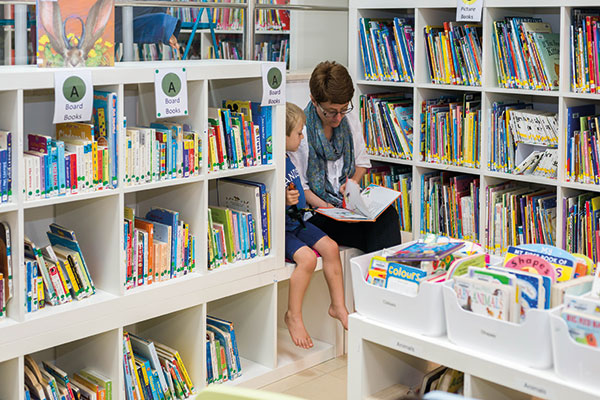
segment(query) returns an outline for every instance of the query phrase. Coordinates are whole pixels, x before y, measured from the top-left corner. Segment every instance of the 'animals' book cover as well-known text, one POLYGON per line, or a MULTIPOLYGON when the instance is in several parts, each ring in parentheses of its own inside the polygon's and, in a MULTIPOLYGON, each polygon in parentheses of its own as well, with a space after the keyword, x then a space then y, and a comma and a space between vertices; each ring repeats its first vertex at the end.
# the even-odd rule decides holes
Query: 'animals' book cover
POLYGON ((511 302, 511 298, 514 298, 514 287, 509 286, 496 283, 482 281, 464 276, 457 276, 455 280, 454 288, 460 305, 463 309, 482 315, 486 315, 494 319, 509 320, 509 313, 511 302))
POLYGON ((114 66, 114 0, 80 0, 76 1, 64 0, 38 0, 36 9, 37 13, 37 64, 41 67, 69 67, 114 66))

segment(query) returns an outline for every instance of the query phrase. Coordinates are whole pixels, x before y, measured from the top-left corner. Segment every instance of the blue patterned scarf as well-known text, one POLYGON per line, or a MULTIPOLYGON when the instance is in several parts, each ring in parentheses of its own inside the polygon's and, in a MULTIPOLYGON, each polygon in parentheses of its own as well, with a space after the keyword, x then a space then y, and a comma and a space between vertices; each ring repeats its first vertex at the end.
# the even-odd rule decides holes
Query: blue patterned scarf
POLYGON ((339 178, 340 185, 353 176, 355 171, 354 149, 352 133, 347 118, 343 118, 339 126, 333 129, 333 134, 330 142, 325 136, 322 123, 312 102, 310 102, 304 111, 306 115, 306 124, 307 140, 309 151, 307 171, 307 178, 310 189, 323 200, 336 206, 341 207, 343 198, 341 194, 333 188, 327 177, 328 170, 327 165, 327 161, 334 161, 343 156, 343 167, 341 176, 339 178))

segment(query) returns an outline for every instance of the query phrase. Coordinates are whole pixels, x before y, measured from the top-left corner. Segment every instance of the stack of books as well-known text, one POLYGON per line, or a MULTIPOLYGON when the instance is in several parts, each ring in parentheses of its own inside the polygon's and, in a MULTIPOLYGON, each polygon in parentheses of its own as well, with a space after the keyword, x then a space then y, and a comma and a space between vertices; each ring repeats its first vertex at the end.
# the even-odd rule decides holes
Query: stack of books
POLYGON ((359 23, 359 40, 360 52, 364 70, 364 79, 377 81, 414 82, 414 34, 413 30, 414 22, 413 16, 392 19, 382 19, 360 18, 359 23))
POLYGON ((582 254, 587 256, 595 262, 600 262, 600 196, 597 196, 592 193, 585 193, 574 196, 563 198, 565 214, 563 224, 565 248, 569 252, 582 254))
POLYGON ((145 218, 136 217, 134 209, 126 207, 124 213, 124 230, 125 234, 124 247, 126 258, 126 271, 125 288, 129 289, 175 278, 194 272, 196 264, 196 238, 191 232, 190 226, 181 219, 178 212, 162 208, 153 208, 145 214, 145 218))
POLYGON ((423 161, 439 164, 455 165, 475 168, 479 167, 481 119, 481 101, 478 95, 471 94, 464 94, 462 98, 445 96, 437 99, 426 100, 422 103, 421 122, 421 154, 423 161))
POLYGON ((597 9, 583 9, 573 8, 571 12, 570 41, 571 91, 578 93, 598 93, 598 88, 600 81, 600 62, 598 49, 599 43, 598 41, 600 25, 600 11, 597 9))
POLYGON ((40 365, 29 355, 25 355, 25 399, 99 399, 110 400, 119 398, 116 392, 113 397, 112 388, 113 384, 112 380, 101 373, 89 368, 83 369, 70 375, 53 363, 44 360, 40 365))
POLYGON ((272 246, 271 239, 270 194, 263 183, 248 180, 232 179, 222 179, 216 181, 216 187, 209 192, 209 215, 208 213, 210 231, 208 235, 208 268, 213 269, 223 265, 270 254, 272 246))
POLYGON ((272 108, 268 106, 261 106, 258 102, 228 100, 223 102, 223 108, 209 108, 208 122, 209 126, 208 139, 208 165, 209 171, 214 171, 272 164, 273 160, 272 139, 273 132, 272 123, 272 108))
POLYGON ((600 184, 600 129, 594 103, 585 105, 567 107, 567 129, 566 152, 567 156, 565 177, 567 181, 591 184, 600 184))
POLYGON ((207 383, 220 383, 236 379, 242 375, 242 367, 238 349, 234 327, 232 322, 211 316, 207 316, 206 348, 207 378, 207 383))
POLYGON ((514 88, 536 90, 558 90, 559 80, 560 41, 558 33, 553 33, 550 24, 544 22, 539 18, 515 17, 507 17, 503 20, 494 21, 492 33, 492 51, 496 67, 498 86, 506 88, 514 88))
POLYGON ((425 52, 427 58, 429 75, 432 83, 437 84, 443 84, 481 86, 482 76, 481 51, 481 26, 456 22, 444 22, 442 26, 426 26, 424 30, 425 42, 426 47, 425 52))
POLYGON ((360 120, 363 127, 363 133, 368 154, 410 160, 412 156, 413 140, 413 111, 412 100, 396 93, 360 95, 360 120))
POLYGON ((146 339, 131 333, 123 332, 123 362, 125 382, 125 392, 127 400, 144 399, 154 400, 169 399, 185 399, 194 394, 195 389, 181 357, 177 350, 156 341, 146 339))
POLYGON ((407 232, 412 232, 412 206, 411 202, 412 184, 412 173, 411 169, 403 166, 386 165, 382 166, 371 167, 367 172, 363 178, 362 187, 366 187, 372 184, 378 185, 400 192, 400 197, 394 203, 399 216, 400 230, 407 232))
POLYGON ((499 255, 505 254, 509 246, 516 246, 521 244, 532 243, 554 245, 556 241, 556 205, 557 199, 555 190, 539 189, 511 182, 506 182, 494 185, 489 185, 486 189, 487 218, 486 233, 486 248, 489 253, 499 255))
POLYGON ((202 159, 202 146, 200 133, 193 130, 189 125, 170 122, 156 122, 147 127, 130 127, 126 128, 125 183, 128 186, 179 178, 187 178, 199 175, 201 171, 202 159))
POLYGON ((47 235, 51 244, 41 249, 25 236, 24 247, 25 261, 23 265, 23 274, 25 278, 26 308, 27 312, 33 312, 45 307, 46 304, 53 306, 77 300, 81 300, 94 294, 96 290, 90 273, 74 231, 61 226, 53 222, 47 235))
POLYGON ((558 114, 556 113, 532 109, 534 105, 523 103, 510 103, 494 102, 492 108, 492 133, 488 149, 490 156, 488 164, 490 170, 495 171, 525 175, 532 175, 556 179, 558 164, 558 114))
POLYGON ((480 184, 479 178, 469 175, 460 175, 454 176, 446 172, 432 172, 421 175, 421 204, 423 205, 421 215, 421 233, 442 234, 453 238, 477 241, 479 237, 479 204, 480 200, 479 189, 480 184))

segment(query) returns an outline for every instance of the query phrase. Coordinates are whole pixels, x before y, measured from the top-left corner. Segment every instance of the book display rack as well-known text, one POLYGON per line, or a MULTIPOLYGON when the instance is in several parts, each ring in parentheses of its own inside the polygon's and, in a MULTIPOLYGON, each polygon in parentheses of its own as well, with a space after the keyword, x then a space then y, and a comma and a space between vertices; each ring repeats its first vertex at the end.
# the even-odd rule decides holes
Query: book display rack
POLYGON ((26 200, 23 152, 28 132, 55 136, 52 121, 54 106, 54 71, 28 67, 8 67, 0 70, 1 92, 0 126, 12 132, 13 192, 10 202, 0 205, 0 219, 10 225, 14 295, 7 304, 6 315, 0 322, 0 398, 24 399, 24 357, 29 354, 37 362, 50 361, 70 375, 84 368, 92 368, 113 381, 113 398, 124 398, 123 333, 127 332, 159 342, 178 350, 184 360, 197 394, 206 384, 206 315, 230 320, 235 324, 243 375, 225 384, 259 387, 341 354, 343 336, 338 322, 326 317, 328 300, 319 295, 317 288, 326 294, 323 272, 317 272, 313 283, 315 295, 307 296, 305 321, 313 333, 314 349, 299 351, 292 343, 284 323, 282 309, 287 303, 287 281, 293 269, 284 263, 284 198, 281 189, 284 185, 284 106, 274 106, 272 117, 273 141, 273 164, 207 172, 208 150, 204 145, 200 174, 189 177, 125 185, 125 126, 145 126, 155 121, 154 76, 156 68, 175 68, 185 66, 188 86, 188 116, 171 118, 175 122, 188 125, 201 134, 203 145, 208 139, 208 107, 222 107, 223 100, 248 100, 259 103, 262 90, 261 63, 249 61, 202 60, 204 61, 145 63, 118 63, 116 67, 91 69, 94 88, 117 93, 119 186, 115 188, 47 198, 26 200), (272 248, 269 255, 227 264, 208 271, 207 243, 209 194, 217 179, 235 177, 264 183, 270 195, 272 248), (195 267, 192 272, 168 280, 126 289, 126 263, 124 207, 134 208, 136 216, 144 216, 150 208, 161 207, 177 211, 195 238, 195 267), (74 230, 96 289, 94 296, 64 304, 45 307, 34 313, 27 313, 24 244, 25 235, 40 247, 47 245, 46 231, 53 222, 74 230))

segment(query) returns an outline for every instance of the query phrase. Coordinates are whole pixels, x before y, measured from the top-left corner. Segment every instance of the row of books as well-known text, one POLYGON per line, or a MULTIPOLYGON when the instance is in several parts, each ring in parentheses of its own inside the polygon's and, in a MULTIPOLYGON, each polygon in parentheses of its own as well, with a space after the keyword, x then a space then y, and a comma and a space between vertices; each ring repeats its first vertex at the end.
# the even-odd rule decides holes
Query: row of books
POLYGON ((424 32, 426 47, 425 53, 427 58, 429 75, 432 83, 441 84, 480 86, 482 81, 481 42, 481 26, 456 22, 444 22, 442 26, 425 26, 424 32))
POLYGON ((539 189, 511 182, 505 182, 490 186, 486 188, 487 219, 486 232, 487 241, 485 245, 487 251, 492 254, 500 255, 505 254, 509 247, 528 243, 556 245, 556 192, 545 189, 539 189))
MULTIPOLYGON (((216 25, 216 29, 223 30, 240 30, 244 28, 245 10, 238 8, 217 8, 212 10, 212 22, 216 25)), ((243 0, 217 0, 221 2, 232 3, 241 3, 243 0)))
POLYGON ((206 349, 207 383, 220 383, 236 379, 242 375, 242 367, 237 344, 235 330, 232 322, 211 316, 207 316, 206 335, 206 349))
MULTIPOLYGON (((154 61, 177 60, 181 60, 183 54, 178 51, 167 44, 161 43, 133 43, 133 61, 154 61)), ((115 43, 115 62, 120 62, 124 61, 124 47, 123 43, 115 43)))
POLYGON ((208 117, 209 130, 208 135, 208 165, 209 171, 214 171, 228 169, 236 169, 251 166, 272 164, 273 158, 272 139, 273 141, 272 106, 262 106, 257 102, 228 100, 223 102, 223 108, 209 108, 208 117))
POLYGON ((366 188, 371 184, 382 186, 400 192, 400 197, 393 203, 399 215, 400 229, 406 232, 412 232, 412 205, 411 201, 412 185, 412 173, 411 169, 402 166, 386 165, 381 166, 371 167, 363 177, 362 186, 366 188))
POLYGON ((600 143, 598 142, 600 130, 594 104, 567 107, 567 131, 566 152, 567 156, 566 163, 566 172, 565 176, 567 181, 577 182, 591 184, 596 184, 600 183, 600 143))
MULTIPOLYGON (((490 170, 509 173, 521 173, 525 170, 523 162, 531 154, 524 150, 520 151, 524 156, 517 155, 517 148, 523 144, 556 148, 558 144, 558 113, 549 112, 533 109, 533 103, 512 103, 494 102, 491 111, 491 129, 492 133, 488 148, 490 159, 488 165, 490 170), (521 158, 520 162, 516 161, 521 158)), ((528 163, 531 171, 536 170, 528 163)))
POLYGON ((518 17, 507 17, 503 20, 494 21, 492 33, 492 51, 497 73, 499 87, 538 90, 558 90, 559 64, 560 59, 559 54, 560 48, 559 33, 553 33, 550 24, 543 22, 541 18, 518 17))
POLYGON ((125 392, 127 400, 139 400, 184 399, 188 398, 195 393, 195 388, 186 369, 182 358, 177 350, 156 341, 147 339, 129 332, 123 332, 123 367, 125 382, 125 392))
POLYGON ((421 175, 421 202, 422 206, 421 215, 421 234, 429 233, 446 235, 454 238, 477 241, 479 237, 479 206, 480 198, 479 191, 480 183, 478 177, 467 175, 453 175, 447 172, 429 172, 421 175))
POLYGON ((435 99, 427 100, 422 103, 421 114, 421 155, 423 160, 428 162, 478 168, 480 164, 479 159, 480 149, 479 149, 481 125, 481 98, 473 94, 465 94, 462 98, 445 96, 435 99))
POLYGON ((52 400, 110 400, 119 398, 116 392, 113 397, 113 384, 112 380, 101 373, 89 368, 85 368, 70 375, 54 364, 48 361, 43 361, 39 365, 30 355, 26 355, 24 359, 25 363, 24 371, 25 377, 25 399, 52 400))
POLYGON ((209 193, 209 225, 212 229, 208 233, 208 268, 213 269, 225 264, 270 254, 272 246, 271 235, 270 194, 263 183, 248 180, 232 179, 222 179, 216 181, 215 186, 209 193))
POLYGON ((403 82, 414 82, 414 16, 390 19, 359 18, 359 48, 363 65, 364 79, 369 80, 403 82))
POLYGON ((11 250, 12 252, 11 243, 11 233, 9 224, 5 222, 0 222, 0 320, 6 317, 6 308, 9 301, 12 298, 14 289, 13 284, 13 271, 11 250))
POLYGON ((126 186, 179 178, 186 178, 199 175, 202 162, 202 142, 200 133, 193 130, 189 125, 170 122, 154 122, 148 127, 126 127, 125 175, 125 182, 126 186))
POLYGON ((564 234, 565 249, 572 253, 576 253, 585 255, 592 259, 595 263, 600 262, 600 196, 597 196, 592 193, 583 193, 576 195, 563 198, 564 216, 563 226, 564 234))
POLYGON ((217 44, 218 48, 216 49, 217 53, 215 53, 215 49, 213 46, 209 46, 207 51, 208 51, 207 57, 210 59, 214 59, 216 58, 230 60, 242 60, 243 58, 242 43, 236 40, 224 39, 219 39, 217 44))
MULTIPOLYGON (((290 31, 290 10, 280 10, 258 9, 256 18, 256 29, 274 31, 290 31)), ((289 0, 259 0, 258 3, 263 4, 275 4, 282 5, 289 4, 289 0)))
POLYGON ((600 12, 596 9, 584 9, 572 8, 571 13, 570 40, 571 86, 572 91, 578 93, 597 93, 600 80, 600 68, 599 51, 600 41, 599 32, 600 12))
POLYGON ((284 62, 288 68, 289 66, 289 39, 285 39, 281 40, 273 40, 260 42, 255 44, 255 60, 264 61, 284 62))
POLYGON ((384 93, 382 94, 366 94, 360 96, 360 121, 363 128, 363 134, 368 154, 380 156, 404 159, 412 159, 413 135, 413 110, 412 99, 409 99, 398 93, 384 93))
POLYGON ((147 212, 144 218, 136 217, 134 209, 126 207, 124 223, 124 248, 126 256, 126 274, 125 285, 127 289, 163 281, 178 277, 194 272, 196 264, 196 238, 191 232, 190 226, 180 218, 179 212, 161 208, 153 208, 147 212))
POLYGON ((530 175, 553 179, 556 179, 558 170, 558 149, 554 148, 550 148, 543 151, 539 151, 535 150, 528 154, 522 162, 517 165, 513 171, 514 174, 521 175, 530 175))
POLYGON ((54 306, 89 297, 94 294, 96 290, 88 267, 76 237, 75 232, 53 222, 47 234, 50 245, 40 248, 25 235, 24 250, 25 260, 23 267, 26 299, 25 304, 27 312, 34 312, 48 305, 54 306))

